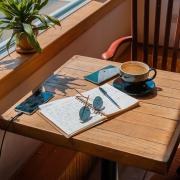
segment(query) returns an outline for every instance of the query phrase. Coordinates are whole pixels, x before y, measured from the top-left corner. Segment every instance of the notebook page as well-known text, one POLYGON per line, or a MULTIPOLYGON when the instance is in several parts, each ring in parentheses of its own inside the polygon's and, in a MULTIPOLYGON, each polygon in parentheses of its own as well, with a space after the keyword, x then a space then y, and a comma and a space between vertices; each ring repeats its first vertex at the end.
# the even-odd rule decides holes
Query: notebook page
POLYGON ((103 101, 103 105, 104 109, 102 111, 103 113, 107 115, 107 116, 112 115, 125 110, 138 104, 138 100, 128 95, 108 84, 105 84, 101 86, 108 94, 120 107, 120 109, 111 101, 97 88, 91 90, 83 93, 84 96, 90 96, 90 100, 92 104, 94 102, 92 101, 96 98, 95 97, 99 96, 101 97, 103 101))
POLYGON ((40 104, 39 109, 44 109, 48 107, 53 106, 56 104, 58 105, 60 103, 64 103, 71 100, 73 98, 71 97, 65 97, 67 98, 59 99, 55 100, 41 105, 40 104))
POLYGON ((70 97, 68 98, 62 99, 49 103, 48 103, 45 105, 40 106, 40 113, 42 113, 46 118, 50 120, 50 122, 60 129, 69 137, 84 129, 86 129, 98 123, 102 120, 106 118, 106 117, 99 114, 95 114, 93 110, 90 110, 91 112, 89 120, 88 120, 84 122, 81 121, 79 114, 80 109, 83 107, 83 104, 80 102, 74 97, 70 97))

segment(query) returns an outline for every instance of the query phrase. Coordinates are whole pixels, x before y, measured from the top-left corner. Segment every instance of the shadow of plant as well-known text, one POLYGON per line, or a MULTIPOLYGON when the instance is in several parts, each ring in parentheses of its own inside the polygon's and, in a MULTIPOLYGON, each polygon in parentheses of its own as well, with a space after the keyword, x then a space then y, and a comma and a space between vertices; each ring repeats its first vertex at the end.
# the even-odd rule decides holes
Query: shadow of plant
POLYGON ((67 94, 66 90, 77 88, 77 89, 85 86, 87 85, 81 85, 78 83, 72 82, 75 81, 79 80, 81 81, 82 79, 76 77, 72 77, 65 75, 52 75, 51 77, 46 80, 42 86, 44 90, 51 92, 56 94, 63 93, 64 96, 68 95, 67 94))
POLYGON ((11 59, 7 60, 4 60, 0 61, 0 71, 14 69, 15 68, 20 64, 21 64, 22 61, 19 59, 11 59))
POLYGON ((14 58, 14 55, 13 58, 10 54, 10 56, 6 56, 5 58, 1 57, 0 64, 0 71, 6 70, 10 70, 14 69, 19 65, 23 63, 25 61, 30 57, 32 56, 31 54, 27 55, 20 54, 16 54, 14 58))

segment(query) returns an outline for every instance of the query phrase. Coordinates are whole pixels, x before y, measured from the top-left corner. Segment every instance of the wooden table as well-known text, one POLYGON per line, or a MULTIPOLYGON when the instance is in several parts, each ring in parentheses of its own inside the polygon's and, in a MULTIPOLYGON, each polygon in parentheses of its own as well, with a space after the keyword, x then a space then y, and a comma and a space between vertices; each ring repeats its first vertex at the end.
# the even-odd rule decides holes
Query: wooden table
MULTIPOLYGON (((67 139, 54 128, 44 119, 40 116, 38 112, 30 116, 26 115, 22 115, 9 129, 10 131, 60 146, 62 146, 103 158, 121 163, 138 167, 148 170, 160 173, 166 173, 170 165, 179 143, 180 115, 180 74, 158 70, 157 77, 155 81, 158 89, 157 94, 152 94, 146 97, 140 99, 140 106, 134 109, 124 113, 102 124, 92 128, 70 139, 67 139)), ((97 86, 84 80, 83 76, 111 64, 116 66, 120 66, 119 63, 79 56, 75 56, 55 72, 59 75, 60 80, 54 89, 56 93, 55 99, 74 95, 77 93, 72 89, 75 88, 82 92, 97 86)), ((0 121, 1 128, 4 128, 8 121, 8 119, 15 114, 13 107, 3 114, 4 120, 0 121)), ((109 83, 113 83, 112 79, 109 83)))

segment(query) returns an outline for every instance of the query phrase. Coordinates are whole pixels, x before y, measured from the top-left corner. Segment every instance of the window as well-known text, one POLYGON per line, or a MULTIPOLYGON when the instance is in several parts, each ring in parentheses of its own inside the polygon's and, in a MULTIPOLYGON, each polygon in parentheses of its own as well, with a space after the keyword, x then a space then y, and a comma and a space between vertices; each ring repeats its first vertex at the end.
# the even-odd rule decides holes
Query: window
MULTIPOLYGON (((48 4, 40 11, 46 14, 49 14, 57 18, 61 19, 61 20, 69 15, 79 8, 81 7, 90 1, 91 0, 49 0, 48 4)), ((2 39, 0 39, 0 58, 6 55, 7 55, 6 47, 5 46, 7 42, 10 37, 11 33, 10 31, 6 31, 3 35, 2 39)), ((12 48, 10 49, 11 53, 14 49, 14 41, 11 45, 12 48)), ((0 19, 2 16, 2 14, 0 14, 0 19)), ((39 23, 41 22, 36 22, 39 23)))

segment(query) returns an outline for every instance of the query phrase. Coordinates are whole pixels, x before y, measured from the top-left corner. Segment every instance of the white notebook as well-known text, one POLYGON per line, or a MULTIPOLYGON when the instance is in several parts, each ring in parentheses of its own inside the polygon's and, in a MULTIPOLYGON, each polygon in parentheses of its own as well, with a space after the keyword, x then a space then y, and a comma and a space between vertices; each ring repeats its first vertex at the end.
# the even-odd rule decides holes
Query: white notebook
POLYGON ((138 100, 118 90, 109 84, 105 84, 100 87, 107 93, 107 95, 102 92, 98 87, 75 96, 62 99, 56 100, 52 102, 39 106, 40 112, 48 121, 50 123, 58 130, 68 138, 102 122, 108 119, 108 117, 117 114, 134 107, 138 105, 138 100), (84 109, 86 103, 87 109, 84 109))

